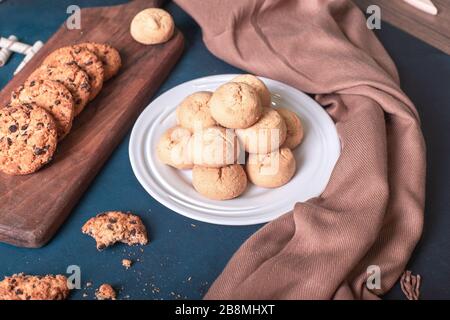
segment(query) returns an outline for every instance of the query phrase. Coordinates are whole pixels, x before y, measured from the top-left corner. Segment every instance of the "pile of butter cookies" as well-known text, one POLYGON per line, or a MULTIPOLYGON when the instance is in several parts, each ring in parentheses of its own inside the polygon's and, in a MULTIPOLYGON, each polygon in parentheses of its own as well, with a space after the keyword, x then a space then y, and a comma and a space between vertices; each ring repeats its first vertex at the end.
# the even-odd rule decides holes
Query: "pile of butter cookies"
POLYGON ((285 108, 272 108, 271 94, 263 81, 253 75, 245 74, 238 76, 217 88, 215 92, 202 91, 191 94, 182 101, 176 109, 177 125, 164 133, 160 139, 157 148, 157 155, 161 162, 181 170, 192 169, 192 183, 197 192, 210 199, 217 200, 226 200, 236 198, 245 192, 249 181, 258 186, 266 188, 275 188, 283 186, 291 180, 296 170, 296 160, 291 150, 301 144, 304 134, 302 123, 297 114, 285 108))
POLYGON ((89 101, 93 100, 101 91, 103 83, 115 75, 121 66, 121 58, 119 52, 108 44, 90 42, 59 48, 46 57, 42 65, 35 70, 21 86, 12 92, 10 103, 0 109, 0 171, 10 175, 23 175, 35 172, 51 160, 56 150, 58 142, 62 140, 71 130, 74 117, 80 114, 89 101))

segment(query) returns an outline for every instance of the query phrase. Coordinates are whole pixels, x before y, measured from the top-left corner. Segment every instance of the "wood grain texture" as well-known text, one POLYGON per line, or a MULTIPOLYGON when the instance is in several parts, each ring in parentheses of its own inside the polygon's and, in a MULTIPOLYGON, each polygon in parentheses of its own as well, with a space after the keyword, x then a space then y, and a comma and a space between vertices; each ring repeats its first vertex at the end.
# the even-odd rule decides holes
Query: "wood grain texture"
POLYGON ((381 16, 383 20, 397 27, 448 54, 450 54, 450 0, 432 0, 438 9, 438 15, 435 16, 427 14, 400 0, 353 0, 365 13, 368 6, 374 4, 379 5, 382 10, 381 16))
POLYGON ((80 116, 75 119, 72 131, 59 145, 53 161, 39 172, 26 176, 8 176, 0 173, 0 241, 23 247, 39 247, 45 244, 54 234, 63 222, 97 173, 134 122, 181 55, 183 48, 183 37, 178 30, 172 39, 165 44, 153 46, 144 46, 134 41, 129 34, 129 24, 136 13, 145 8, 159 5, 158 0, 136 0, 123 5, 109 7, 81 9, 82 30, 69 30, 63 25, 38 53, 36 57, 0 92, 0 105, 5 105, 9 100, 11 91, 21 84, 49 53, 62 46, 88 41, 107 42, 119 50, 121 54, 123 65, 118 75, 106 82, 100 94, 85 109, 80 116))

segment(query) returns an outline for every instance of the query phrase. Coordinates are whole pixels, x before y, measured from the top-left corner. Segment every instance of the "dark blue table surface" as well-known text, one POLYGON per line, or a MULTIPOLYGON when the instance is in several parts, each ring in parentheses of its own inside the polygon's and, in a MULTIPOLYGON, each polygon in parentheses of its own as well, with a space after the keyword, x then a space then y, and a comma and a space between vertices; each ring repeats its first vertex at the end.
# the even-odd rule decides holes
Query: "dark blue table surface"
MULTIPOLYGON (((128 156, 129 133, 113 154, 61 229, 48 245, 39 249, 24 249, 0 243, 0 277, 19 272, 36 274, 55 273, 65 273, 68 265, 79 265, 82 273, 82 290, 74 290, 71 299, 93 299, 94 289, 102 283, 110 283, 119 290, 119 299, 200 299, 240 244, 262 226, 231 227, 212 225, 192 220, 177 214, 161 205, 146 193, 133 175, 128 156), (149 230, 151 243, 144 247, 129 247, 120 244, 102 252, 96 251, 93 239, 80 233, 80 228, 86 220, 97 213, 109 210, 129 210, 140 214, 149 230), (127 271, 121 265, 122 258, 130 258, 137 262, 127 271), (93 287, 86 287, 86 282, 93 282, 93 287)), ((449 56, 383 22, 378 35, 398 66, 402 81, 402 87, 416 105, 421 116, 423 129, 427 144, 427 156, 428 162, 425 231, 408 267, 423 276, 422 297, 430 299, 450 298, 450 237, 448 231, 450 227, 449 195, 450 191, 450 63, 449 56)), ((22 41, 32 43, 37 40, 47 40, 67 17, 66 8, 74 2, 70 0, 51 1, 47 0, 8 0, 0 4, 0 35, 6 37, 13 33, 22 41)), ((203 76, 241 71, 221 61, 208 52, 201 39, 201 31, 194 21, 177 6, 171 3, 166 7, 185 36, 186 46, 184 54, 156 96, 183 82, 203 76)), ((21 61, 22 56, 15 54, 4 68, 0 68, 0 89, 11 79, 13 71, 21 61)), ((81 7, 118 4, 125 1, 78 0, 77 4, 81 7)), ((385 298, 404 299, 397 285, 385 298)))

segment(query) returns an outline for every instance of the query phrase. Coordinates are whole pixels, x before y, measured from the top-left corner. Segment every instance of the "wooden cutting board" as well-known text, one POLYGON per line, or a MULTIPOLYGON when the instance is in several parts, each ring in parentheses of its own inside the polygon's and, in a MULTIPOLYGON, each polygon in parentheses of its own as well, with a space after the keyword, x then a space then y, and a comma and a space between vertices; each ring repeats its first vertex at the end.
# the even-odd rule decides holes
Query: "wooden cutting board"
POLYGON ((162 45, 144 46, 134 41, 129 34, 129 25, 135 14, 144 8, 159 6, 160 0, 135 0, 123 5, 108 7, 81 9, 81 30, 68 30, 65 25, 60 28, 22 71, 12 79, 0 93, 0 105, 5 105, 9 100, 11 91, 23 83, 33 70, 38 67, 49 53, 62 46, 88 41, 107 42, 119 50, 123 61, 123 65, 117 76, 106 82, 101 92, 75 120, 71 133, 58 145, 58 149, 53 161, 39 172, 25 176, 11 176, 0 174, 0 241, 23 247, 39 247, 44 245, 54 234, 67 217, 85 190, 113 151, 133 124, 137 117, 168 74, 182 53, 183 47, 183 36, 178 30, 170 41, 162 45))

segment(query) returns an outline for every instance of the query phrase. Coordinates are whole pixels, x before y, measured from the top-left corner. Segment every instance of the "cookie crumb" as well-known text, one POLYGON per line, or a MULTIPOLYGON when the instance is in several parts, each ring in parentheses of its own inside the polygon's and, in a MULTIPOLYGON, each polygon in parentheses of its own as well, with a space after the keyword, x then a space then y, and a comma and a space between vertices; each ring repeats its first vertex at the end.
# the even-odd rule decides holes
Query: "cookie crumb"
POLYGON ((96 295, 97 300, 116 300, 116 293, 112 286, 108 284, 102 284, 96 291, 95 295, 96 295))
POLYGON ((128 270, 132 265, 132 261, 128 259, 123 259, 122 262, 122 266, 123 266, 128 270))
POLYGON ((86 287, 91 287, 92 286, 92 282, 87 282, 86 285, 86 287))

